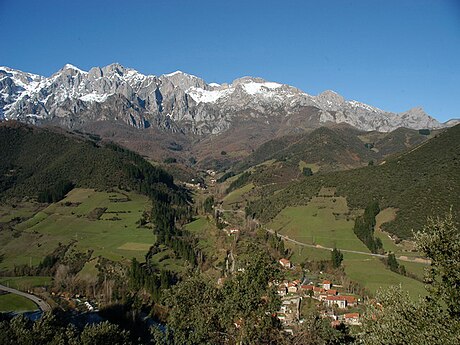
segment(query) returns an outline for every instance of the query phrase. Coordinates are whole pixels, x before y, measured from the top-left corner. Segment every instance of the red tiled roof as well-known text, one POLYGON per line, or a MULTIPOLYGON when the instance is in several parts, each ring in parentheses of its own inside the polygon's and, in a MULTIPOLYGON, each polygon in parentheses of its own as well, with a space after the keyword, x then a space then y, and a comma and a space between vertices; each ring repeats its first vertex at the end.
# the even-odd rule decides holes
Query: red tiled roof
POLYGON ((314 286, 312 285, 301 285, 301 286, 300 288, 304 290, 313 290, 314 288, 314 286))
POLYGON ((337 290, 331 289, 329 290, 327 290, 327 294, 332 295, 337 295, 337 290))
POLYGON ((287 259, 283 258, 279 260, 283 265, 290 264, 290 261, 287 259))
POLYGON ((345 319, 350 318, 359 318, 360 314, 358 313, 348 313, 344 315, 344 317, 345 319))
POLYGON ((332 284, 332 282, 328 280, 324 280, 323 283, 324 284, 332 284))
POLYGON ((348 302, 346 303, 354 303, 356 302, 356 298, 352 296, 344 296, 340 295, 342 296, 327 296, 326 300, 343 300, 348 302))
POLYGON ((340 296, 344 298, 343 299, 347 301, 347 303, 354 303, 356 302, 356 298, 352 296, 340 296))
POLYGON ((342 300, 346 300, 343 297, 345 296, 328 296, 327 295, 326 300, 335 301, 342 300))

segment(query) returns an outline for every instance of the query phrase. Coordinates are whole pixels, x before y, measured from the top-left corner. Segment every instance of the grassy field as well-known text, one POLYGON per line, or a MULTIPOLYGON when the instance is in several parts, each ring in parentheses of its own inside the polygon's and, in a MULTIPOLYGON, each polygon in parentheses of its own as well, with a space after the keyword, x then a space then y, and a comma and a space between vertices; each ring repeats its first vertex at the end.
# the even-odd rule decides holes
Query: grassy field
POLYGON ((229 193, 223 200, 223 202, 224 208, 229 207, 233 204, 239 202, 243 202, 244 200, 244 195, 250 191, 254 188, 254 184, 250 183, 246 185, 229 193))
POLYGON ((185 226, 186 229, 192 233, 199 239, 198 246, 204 253, 208 258, 214 258, 217 260, 222 260, 226 255, 226 251, 221 249, 225 247, 223 241, 230 240, 220 235, 219 231, 223 232, 217 229, 213 222, 209 221, 206 217, 200 217, 185 226))
POLYGON ((39 209, 41 205, 34 203, 27 202, 20 205, 0 205, 0 223, 6 223, 17 217, 22 218, 28 218, 33 216, 39 209))
MULTIPOLYGON (((380 288, 387 288, 393 285, 401 285, 403 289, 407 290, 412 298, 416 300, 419 295, 426 295, 426 291, 422 283, 413 279, 398 274, 388 270, 382 262, 377 258, 365 256, 357 254, 348 253, 344 253, 344 259, 343 263, 347 276, 351 279, 359 282, 370 291, 374 293, 380 288)), ((405 266, 408 270, 411 268, 405 266)), ((421 267, 424 265, 417 264, 421 267)))
POLYGON ((311 169, 313 173, 317 173, 319 171, 319 167, 318 164, 314 163, 306 163, 306 162, 302 160, 300 161, 299 162, 299 168, 302 173, 304 168, 306 167, 311 169))
POLYGON ((24 297, 13 294, 4 294, 0 296, 0 312, 21 312, 37 310, 38 308, 36 304, 30 300, 24 297))
POLYGON ((420 256, 420 253, 414 251, 414 243, 410 241, 404 240, 397 244, 395 242, 389 235, 389 234, 381 230, 381 226, 385 223, 392 221, 396 218, 397 209, 391 208, 386 208, 381 211, 376 217, 375 236, 380 238, 382 240, 383 246, 386 252, 390 251, 396 254, 397 257, 401 255, 409 257, 414 256, 420 256))
MULTIPOLYGON (((319 195, 328 195, 313 198, 306 206, 287 207, 267 226, 281 234, 304 243, 317 244, 327 247, 336 247, 340 249, 355 250, 368 253, 369 251, 353 232, 354 221, 347 219, 348 209, 346 199, 331 196, 332 191, 323 190, 319 195)), ((350 279, 357 281, 374 294, 381 286, 383 288, 399 284, 410 293, 411 297, 415 299, 420 295, 426 294, 423 284, 413 279, 395 273, 387 269, 380 259, 366 255, 348 253, 344 253, 343 265, 346 273, 350 279)), ((307 260, 328 260, 332 257, 328 250, 304 247, 285 241, 285 246, 293 251, 291 259, 295 264, 307 260)), ((401 262, 407 270, 420 278, 423 274, 424 264, 401 262)), ((400 248, 393 243, 394 248, 400 248)))
POLYGON ((73 189, 66 198, 57 203, 52 204, 26 221, 15 226, 16 232, 0 232, 1 253, 5 256, 0 264, 0 268, 11 268, 15 265, 22 264, 28 264, 37 265, 45 255, 50 254, 60 243, 66 244, 75 239, 76 249, 83 252, 94 250, 93 257, 99 256, 118 261, 135 257, 142 261, 146 252, 155 239, 151 229, 143 228, 138 228, 136 223, 141 217, 144 211, 150 209, 150 202, 147 197, 135 193, 119 192, 99 192, 89 189, 73 189))
POLYGON ((304 243, 317 244, 324 246, 331 247, 335 246, 342 249, 355 250, 368 252, 367 247, 357 238, 353 232, 353 220, 347 220, 345 215, 348 211, 346 204, 346 199, 341 197, 314 197, 310 203, 305 206, 287 207, 267 226, 275 230, 279 233, 304 243))
MULTIPOLYGON (((346 273, 349 278, 358 282, 372 293, 376 293, 379 288, 386 288, 392 285, 401 285, 404 289, 408 291, 412 299, 416 300, 419 295, 426 295, 426 291, 422 283, 413 279, 399 275, 387 269, 381 261, 377 258, 356 254, 348 253, 344 253, 344 259, 343 264, 346 273)), ((291 249, 293 253, 291 261, 298 264, 306 260, 329 260, 331 257, 330 251, 322 249, 303 247, 285 241, 285 247, 291 249)), ((425 265, 416 263, 399 262, 405 265, 406 269, 417 276, 422 275, 425 265)))
POLYGON ((0 284, 16 289, 21 290, 27 290, 36 287, 48 286, 51 285, 52 277, 34 276, 24 276, 22 277, 0 277, 0 284))

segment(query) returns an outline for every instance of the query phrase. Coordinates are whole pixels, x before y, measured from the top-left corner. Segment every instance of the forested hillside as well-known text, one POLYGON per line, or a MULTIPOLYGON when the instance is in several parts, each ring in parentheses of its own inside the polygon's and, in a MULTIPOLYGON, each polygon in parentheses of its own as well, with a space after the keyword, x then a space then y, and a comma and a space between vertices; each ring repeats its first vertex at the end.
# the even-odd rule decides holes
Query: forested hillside
POLYGON ((398 209, 396 219, 389 223, 383 224, 385 229, 401 238, 411 238, 412 229, 419 229, 426 221, 427 216, 443 214, 451 207, 456 210, 460 209, 460 144, 460 125, 449 129, 401 156, 396 156, 377 166, 371 166, 358 169, 336 172, 308 177, 275 195, 271 195, 253 203, 248 207, 248 212, 263 221, 271 219, 285 207, 289 205, 304 204, 323 187, 336 187, 337 195, 346 196, 350 207, 364 209, 371 201, 375 200, 379 202, 381 208, 393 207, 398 209))
POLYGON ((310 132, 296 135, 285 136, 273 139, 263 144, 235 168, 235 171, 240 171, 269 160, 282 161, 286 165, 290 165, 297 171, 299 162, 303 161, 308 164, 315 164, 319 170, 324 172, 348 169, 365 166, 371 161, 377 162, 389 155, 402 152, 427 140, 432 133, 428 130, 426 135, 419 131, 401 128, 389 133, 371 132, 364 132, 345 125, 339 125, 330 127, 321 127, 310 132))
POLYGON ((137 154, 113 144, 99 142, 97 137, 93 140, 89 140, 75 133, 58 130, 28 126, 15 122, 5 122, 0 124, 0 145, 2 152, 0 159, 0 192, 1 198, 38 198, 42 201, 54 201, 65 194, 73 186, 99 189, 116 188, 135 190, 152 197, 168 198, 172 197, 177 201, 183 199, 171 176, 160 168, 154 167, 137 154))

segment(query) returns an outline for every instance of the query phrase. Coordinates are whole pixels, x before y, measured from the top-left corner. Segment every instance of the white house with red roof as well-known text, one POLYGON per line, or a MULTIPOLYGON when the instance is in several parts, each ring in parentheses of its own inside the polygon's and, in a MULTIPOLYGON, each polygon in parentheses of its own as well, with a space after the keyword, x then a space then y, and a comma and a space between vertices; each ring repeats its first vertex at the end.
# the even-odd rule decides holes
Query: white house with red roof
POLYGON ((288 268, 288 269, 292 268, 292 264, 291 263, 288 259, 284 258, 283 258, 279 260, 279 262, 284 268, 288 268))

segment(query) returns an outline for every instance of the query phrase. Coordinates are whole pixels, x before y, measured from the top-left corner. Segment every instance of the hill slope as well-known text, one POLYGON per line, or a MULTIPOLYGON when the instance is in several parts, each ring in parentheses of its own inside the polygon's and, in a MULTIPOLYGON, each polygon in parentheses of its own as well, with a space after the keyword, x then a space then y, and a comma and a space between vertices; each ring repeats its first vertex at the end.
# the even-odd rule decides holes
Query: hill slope
POLYGON ((11 198, 36 197, 41 192, 48 189, 52 189, 59 183, 68 182, 77 187, 104 189, 115 187, 126 189, 132 189, 151 196, 163 194, 175 196, 177 200, 181 198, 171 176, 162 170, 151 165, 140 156, 110 143, 103 144, 88 140, 74 133, 54 129, 33 127, 14 122, 2 122, 0 126, 0 145, 2 152, 0 159, 0 198, 11 198))
POLYGON ((420 229, 428 216, 433 216, 444 214, 451 206, 455 210, 460 209, 460 129, 458 125, 449 129, 401 156, 397 156, 378 166, 374 166, 313 176, 305 179, 301 182, 294 184, 277 194, 262 199, 250 205, 248 211, 263 221, 271 219, 285 207, 289 205, 304 204, 323 187, 336 187, 337 195, 346 196, 349 204, 353 208, 363 208, 373 200, 378 200, 382 208, 393 207, 398 209, 396 220, 383 225, 386 230, 402 238, 410 238, 412 229, 420 229))
POLYGON ((321 127, 310 132, 296 135, 289 135, 276 138, 264 143, 249 156, 233 168, 233 172, 239 173, 258 164, 258 167, 253 170, 252 181, 259 185, 274 184, 272 183, 283 184, 293 179, 298 179, 303 175, 302 171, 304 167, 309 167, 315 174, 334 171, 345 170, 367 166, 371 162, 375 164, 382 161, 387 156, 401 153, 433 137, 438 131, 424 131, 422 135, 419 131, 401 128, 389 133, 373 132, 363 132, 344 124, 328 127, 321 127))

